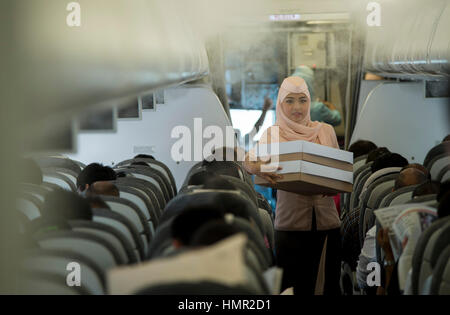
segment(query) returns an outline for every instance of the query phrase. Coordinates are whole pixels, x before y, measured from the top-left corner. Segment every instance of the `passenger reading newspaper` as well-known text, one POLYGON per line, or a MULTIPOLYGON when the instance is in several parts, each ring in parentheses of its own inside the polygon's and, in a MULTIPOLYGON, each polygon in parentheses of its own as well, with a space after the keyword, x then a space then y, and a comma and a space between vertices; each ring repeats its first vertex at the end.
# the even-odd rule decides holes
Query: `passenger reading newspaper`
POLYGON ((412 265, 412 259, 417 242, 423 231, 430 226, 433 221, 437 219, 437 210, 420 204, 405 204, 379 209, 374 212, 383 229, 389 229, 389 234, 390 242, 394 255, 395 259, 398 263, 398 270, 399 286, 401 290, 405 290, 408 274, 412 265))

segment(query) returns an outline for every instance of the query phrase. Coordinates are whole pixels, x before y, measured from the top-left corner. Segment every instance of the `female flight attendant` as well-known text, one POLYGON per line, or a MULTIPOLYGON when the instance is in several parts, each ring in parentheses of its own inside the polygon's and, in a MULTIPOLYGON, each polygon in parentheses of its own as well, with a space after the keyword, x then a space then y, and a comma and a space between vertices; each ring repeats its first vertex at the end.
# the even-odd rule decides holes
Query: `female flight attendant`
MULTIPOLYGON (((320 276, 325 277, 324 294, 339 294, 340 260, 340 220, 332 197, 321 195, 309 196, 278 190, 275 223, 275 241, 277 265, 284 270, 283 283, 283 289, 294 287, 294 294, 314 295, 315 283, 318 275, 319 265, 325 241, 327 239, 325 274, 320 276)), ((339 148, 334 128, 327 124, 310 121, 310 109, 311 99, 306 82, 301 77, 287 77, 280 87, 276 108, 276 121, 275 125, 267 129, 261 138, 260 143, 283 142, 289 141, 304 140, 332 147, 339 148), (276 135, 278 129, 280 135, 276 135)), ((275 173, 261 172, 262 161, 253 162, 247 156, 244 166, 248 172, 260 176, 272 183, 283 177, 275 173)))

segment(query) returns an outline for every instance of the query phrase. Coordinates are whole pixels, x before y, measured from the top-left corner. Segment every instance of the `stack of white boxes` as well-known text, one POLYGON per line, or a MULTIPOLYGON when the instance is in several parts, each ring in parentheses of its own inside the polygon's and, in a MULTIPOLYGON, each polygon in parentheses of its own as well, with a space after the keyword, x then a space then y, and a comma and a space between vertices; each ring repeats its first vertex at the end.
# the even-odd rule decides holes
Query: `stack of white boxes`
POLYGON ((333 194, 344 192, 352 192, 353 188, 353 153, 305 141, 294 141, 269 144, 261 144, 257 146, 256 155, 263 160, 270 156, 272 161, 267 166, 281 166, 282 170, 275 172, 284 176, 283 179, 277 181, 277 185, 272 185, 262 178, 258 177, 255 178, 255 184, 274 188, 290 192, 306 195, 333 194))

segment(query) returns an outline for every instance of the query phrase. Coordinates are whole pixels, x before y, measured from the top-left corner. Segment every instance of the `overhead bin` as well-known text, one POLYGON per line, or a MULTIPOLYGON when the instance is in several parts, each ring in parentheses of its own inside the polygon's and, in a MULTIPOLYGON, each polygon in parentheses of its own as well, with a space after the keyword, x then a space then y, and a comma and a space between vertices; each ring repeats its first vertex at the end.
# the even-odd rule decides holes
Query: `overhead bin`
POLYGON ((112 103, 113 100, 131 96, 161 87, 197 79, 208 73, 208 60, 204 44, 184 18, 180 10, 172 9, 173 1, 121 0, 82 0, 76 1, 80 6, 80 26, 68 26, 67 17, 75 11, 68 10, 67 6, 70 1, 50 0, 41 1, 12 1, 9 7, 15 22, 12 29, 15 41, 12 45, 14 53, 10 58, 16 72, 11 75, 18 79, 20 92, 15 101, 23 106, 25 119, 30 118, 34 121, 38 118, 69 111, 73 113, 84 107, 100 104, 121 105, 112 103))
POLYGON ((367 71, 379 73, 414 74, 441 75, 450 71, 449 61, 450 57, 450 39, 448 35, 450 24, 450 3, 445 0, 435 0, 432 5, 427 5, 422 1, 409 1, 387 2, 383 3, 381 15, 381 26, 367 27, 366 54, 365 67, 367 71))

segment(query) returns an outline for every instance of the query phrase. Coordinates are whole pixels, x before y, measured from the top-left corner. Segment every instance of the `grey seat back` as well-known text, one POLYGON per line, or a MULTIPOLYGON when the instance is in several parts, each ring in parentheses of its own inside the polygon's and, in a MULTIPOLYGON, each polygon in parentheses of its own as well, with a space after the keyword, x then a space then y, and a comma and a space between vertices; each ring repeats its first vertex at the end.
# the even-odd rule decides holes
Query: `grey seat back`
POLYGON ((143 242, 139 232, 131 221, 130 221, 124 216, 114 212, 109 209, 99 209, 97 208, 92 210, 93 212, 93 222, 98 222, 112 227, 119 231, 122 235, 128 239, 128 241, 132 246, 138 260, 144 260, 146 257, 145 246, 143 242))
POLYGON ((450 245, 448 245, 440 255, 437 261, 433 272, 431 285, 430 294, 435 295, 450 295, 450 245))
POLYGON ((167 201, 173 198, 176 194, 172 186, 170 179, 165 174, 166 172, 160 166, 156 165, 153 164, 153 168, 151 163, 146 163, 150 166, 138 165, 131 165, 126 167, 141 170, 148 171, 148 174, 152 174, 152 176, 158 178, 158 182, 162 184, 162 187, 165 192, 167 192, 167 196, 168 200, 167 201))
POLYGON ((367 154, 360 156, 354 159, 353 167, 353 171, 354 173, 361 167, 366 164, 366 162, 368 154, 367 154))
POLYGON ((117 171, 123 172, 127 174, 131 174, 135 177, 140 178, 154 184, 161 192, 164 198, 164 203, 167 203, 171 199, 168 191, 166 186, 163 181, 162 176, 152 169, 144 166, 138 167, 140 166, 132 166, 128 167, 117 168, 117 171))
POLYGON ((132 159, 121 162, 116 167, 127 166, 131 165, 134 162, 143 162, 147 163, 151 167, 155 169, 160 171, 169 181, 171 185, 174 197, 177 193, 176 181, 175 180, 172 173, 168 167, 163 163, 161 161, 155 160, 148 158, 135 158, 137 159, 132 159))
POLYGON ((414 189, 418 186, 416 185, 411 186, 403 187, 397 190, 398 194, 394 197, 390 203, 390 206, 404 204, 410 200, 411 200, 414 189), (404 187, 404 191, 403 189, 404 187))
POLYGON ((358 181, 354 187, 354 191, 352 193, 350 201, 350 211, 351 211, 360 204, 360 198, 362 190, 364 183, 368 178, 370 176, 371 172, 370 168, 368 168, 359 175, 357 179, 358 181))
POLYGON ((164 208, 165 201, 161 191, 153 184, 145 180, 133 177, 123 177, 111 182, 117 185, 126 186, 136 188, 141 191, 144 192, 151 201, 158 218, 160 217, 164 208))
POLYGON ((128 239, 122 235, 119 231, 108 225, 102 223, 84 220, 69 220, 68 223, 73 231, 83 232, 98 236, 111 244, 115 249, 117 253, 116 256, 120 258, 119 263, 120 265, 124 264, 135 263, 137 262, 137 258, 133 249, 133 245, 129 243, 128 239))
POLYGON ((43 203, 39 198, 34 195, 30 193, 25 192, 21 192, 23 193, 20 193, 16 200, 16 209, 17 209, 23 213, 30 221, 34 220, 40 217, 42 212, 43 203))
POLYGON ((444 225, 435 231, 431 236, 428 241, 423 255, 419 278, 419 293, 422 292, 424 286, 428 279, 432 274, 437 262, 440 255, 450 242, 450 222, 447 221, 444 225))
POLYGON ((31 184, 25 183, 23 183, 19 185, 19 191, 21 191, 32 194, 33 195, 43 202, 45 201, 45 196, 53 190, 48 187, 47 187, 40 185, 31 184))
POLYGON ((443 183, 450 179, 450 165, 448 165, 443 168, 442 168, 437 177, 437 181, 440 181, 438 182, 443 183))
POLYGON ((21 264, 22 268, 29 272, 47 272, 55 275, 59 275, 61 283, 62 284, 67 286, 66 281, 67 275, 71 272, 66 269, 71 266, 69 264, 74 262, 79 264, 80 268, 80 277, 81 285, 87 290, 89 294, 96 295, 101 295, 105 293, 106 284, 104 271, 93 261, 89 257, 69 251, 53 250, 47 250, 40 249, 27 252, 25 258, 21 264))
POLYGON ((39 168, 50 168, 52 167, 68 169, 74 172, 78 175, 81 171, 81 169, 79 165, 74 161, 64 157, 58 156, 39 156, 41 157, 36 156, 31 158, 41 167, 39 168))
POLYGON ((115 249, 107 242, 103 238, 87 233, 68 230, 62 230, 36 234, 34 237, 36 242, 40 248, 46 249, 70 251, 85 256, 90 257, 98 266, 104 270, 116 267, 120 261, 120 257, 118 257, 115 249))
POLYGON ((381 208, 383 207, 387 207, 395 205, 403 204, 410 200, 411 200, 413 191, 418 186, 416 185, 410 185, 412 186, 408 186, 397 189, 397 190, 390 193, 384 198, 380 206, 381 208))
POLYGON ((50 168, 47 168, 42 170, 43 176, 43 181, 49 183, 55 184, 64 189, 70 191, 76 192, 77 190, 76 186, 68 176, 61 173, 55 170, 50 168))
POLYGON ((44 168, 41 170, 45 173, 47 170, 52 172, 54 171, 63 175, 65 175, 76 187, 78 174, 74 171, 70 169, 64 168, 54 167, 50 167, 48 168, 44 168))
POLYGON ((432 160, 428 166, 432 180, 438 180, 438 176, 441 170, 445 168, 446 166, 450 165, 450 152, 448 152, 439 155, 432 159, 432 160))
POLYGON ((144 215, 150 228, 152 235, 154 235, 155 228, 156 228, 159 222, 156 211, 151 203, 151 201, 145 193, 137 188, 116 184, 116 187, 119 189, 121 198, 126 199, 136 204, 144 215))
POLYGON ((419 294, 420 280, 420 276, 423 258, 425 249, 431 237, 434 233, 448 222, 450 218, 443 218, 437 220, 430 225, 420 236, 413 254, 412 263, 412 274, 411 279, 412 293, 415 295, 419 294))
POLYGON ((128 200, 122 198, 109 196, 100 196, 103 201, 111 208, 111 210, 124 216, 133 223, 136 228, 139 232, 144 243, 145 252, 149 251, 148 250, 148 245, 151 240, 152 235, 147 221, 145 217, 139 208, 135 204, 128 200))

